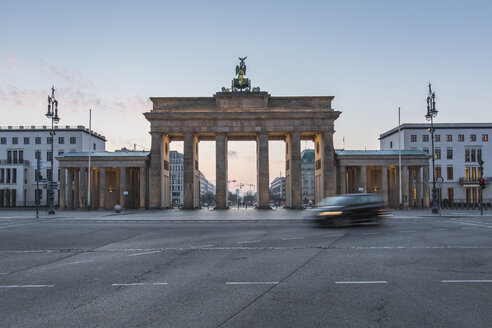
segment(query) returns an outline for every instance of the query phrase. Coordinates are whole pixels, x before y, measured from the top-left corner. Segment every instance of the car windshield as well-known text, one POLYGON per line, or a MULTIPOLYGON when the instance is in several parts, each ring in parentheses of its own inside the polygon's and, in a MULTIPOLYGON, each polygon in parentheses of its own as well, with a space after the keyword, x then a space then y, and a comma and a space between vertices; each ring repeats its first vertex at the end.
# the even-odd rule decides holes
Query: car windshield
POLYGON ((346 196, 336 196, 332 197, 328 197, 323 199, 318 205, 319 206, 341 206, 346 205, 352 203, 352 197, 346 196))

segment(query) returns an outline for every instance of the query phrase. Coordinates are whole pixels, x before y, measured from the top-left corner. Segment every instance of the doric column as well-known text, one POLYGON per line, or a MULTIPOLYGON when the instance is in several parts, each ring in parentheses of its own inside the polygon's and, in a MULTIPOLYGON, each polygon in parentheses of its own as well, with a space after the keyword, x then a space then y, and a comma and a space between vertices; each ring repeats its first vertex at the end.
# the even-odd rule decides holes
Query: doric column
POLYGON ((335 157, 333 142, 333 132, 329 131, 325 131, 317 134, 314 140, 315 146, 315 186, 316 204, 325 197, 336 195, 336 180, 335 157), (317 188, 321 192, 316 192, 317 188))
POLYGON ((144 165, 139 168, 139 187, 140 191, 139 200, 139 207, 142 209, 146 207, 146 199, 147 179, 147 169, 144 165))
POLYGON ((429 166, 426 166, 422 167, 423 174, 422 178, 423 182, 423 202, 424 208, 428 208, 430 205, 430 199, 429 180, 429 166))
POLYGON ((422 200, 422 175, 421 173, 422 169, 421 167, 417 167, 416 170, 416 177, 415 175, 416 183, 416 197, 417 207, 420 208, 421 208, 423 203, 422 200))
POLYGON ((68 171, 67 176, 67 206, 69 209, 73 209, 74 205, 73 202, 73 175, 74 169, 72 168, 68 168, 67 171, 68 171))
POLYGON ((409 173, 408 166, 402 166, 402 206, 406 209, 409 205, 409 173))
POLYGON ((287 135, 286 140, 286 204, 288 208, 295 209, 302 209, 302 183, 301 168, 300 145, 300 136, 299 132, 292 132, 287 135))
POLYGON ((366 193, 368 192, 367 187, 367 166, 360 166, 360 184, 359 186, 363 188, 363 192, 366 193))
POLYGON ((149 199, 151 209, 161 209, 162 189, 162 175, 163 163, 161 159, 163 150, 162 133, 151 133, 151 149, 150 170, 150 174, 149 199))
POLYGON ((388 171, 387 166, 382 166, 381 169, 381 188, 384 199, 386 206, 389 206, 388 195, 388 171))
POLYGON ((256 144, 257 172, 257 200, 258 202, 257 207, 260 209, 270 209, 269 202, 269 141, 267 133, 257 133, 256 144))
POLYGON ((120 197, 120 205, 123 209, 125 206, 125 198, 124 191, 128 191, 126 187, 127 183, 127 171, 126 167, 120 167, 120 177, 119 181, 120 189, 119 187, 120 193, 119 191, 120 197))
POLYGON ((106 209, 106 169, 105 167, 101 167, 99 171, 99 204, 98 204, 100 209, 106 209))
POLYGON ((86 207, 87 195, 87 183, 86 168, 81 166, 80 170, 79 175, 80 173, 79 189, 80 189, 78 202, 79 202, 81 208, 85 208, 86 207))
POLYGON ((342 165, 341 165, 339 169, 340 170, 339 181, 339 193, 341 194, 345 194, 347 193, 346 174, 346 167, 342 165))
POLYGON ((59 200, 59 209, 63 210, 64 209, 66 205, 65 201, 66 197, 66 170, 64 167, 60 167, 60 181, 59 200))
POLYGON ((79 173, 80 169, 78 168, 74 168, 74 174, 73 172, 74 178, 74 201, 73 199, 74 204, 74 208, 80 208, 79 196, 80 194, 79 173))
POLYGON ((183 173, 183 187, 184 205, 184 209, 194 209, 199 207, 199 184, 198 161, 198 137, 193 133, 184 133, 183 162, 184 162, 183 173))
POLYGON ((217 133, 216 136, 216 205, 215 209, 227 209, 228 184, 228 138, 226 133, 217 133))

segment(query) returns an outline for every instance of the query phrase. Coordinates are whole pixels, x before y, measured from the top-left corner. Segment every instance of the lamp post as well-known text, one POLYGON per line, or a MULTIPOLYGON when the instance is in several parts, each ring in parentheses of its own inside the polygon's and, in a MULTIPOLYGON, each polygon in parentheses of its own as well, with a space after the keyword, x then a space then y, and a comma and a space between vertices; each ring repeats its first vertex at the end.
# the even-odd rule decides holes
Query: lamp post
POLYGON ((56 99, 54 94, 55 90, 54 85, 52 88, 52 92, 51 96, 48 96, 48 111, 45 116, 51 120, 52 126, 50 131, 51 141, 51 158, 49 159, 51 162, 51 171, 50 180, 47 189, 47 193, 48 193, 47 197, 49 209, 48 212, 50 214, 55 214, 54 203, 54 184, 53 180, 54 172, 54 138, 55 134, 54 125, 59 123, 60 119, 58 115, 58 102, 56 99))
POLYGON ((427 98, 427 113, 425 117, 431 124, 429 130, 431 134, 432 158, 432 196, 431 205, 432 213, 438 213, 439 211, 437 199, 436 181, 435 172, 435 161, 434 138, 434 133, 433 118, 437 116, 438 112, 435 107, 435 93, 431 90, 431 85, 429 82, 429 94, 427 98))

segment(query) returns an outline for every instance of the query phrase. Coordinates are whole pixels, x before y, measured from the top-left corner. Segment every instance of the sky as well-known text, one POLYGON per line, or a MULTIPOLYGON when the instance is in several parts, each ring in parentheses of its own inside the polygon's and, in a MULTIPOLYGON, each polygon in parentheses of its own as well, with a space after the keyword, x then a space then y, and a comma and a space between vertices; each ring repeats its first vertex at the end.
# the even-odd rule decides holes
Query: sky
MULTIPOLYGON (((247 56, 247 76, 253 84, 275 96, 334 96, 333 107, 342 113, 335 123, 334 148, 357 149, 379 149, 379 134, 397 126, 400 106, 402 123, 425 123, 426 99, 430 81, 436 94, 437 122, 491 122, 489 95, 492 90, 492 1, 365 1, 181 1, 45 1, 1 0, 0 9, 0 125, 50 125, 45 116, 47 97, 53 84, 59 104, 61 125, 88 125, 91 107, 93 130, 107 136, 106 150, 135 147, 140 150, 150 148, 149 124, 141 114, 151 109, 150 97, 170 97, 211 96, 224 86, 229 87, 239 57, 247 56)), ((229 178, 245 184, 256 184, 255 142, 229 142, 229 178)), ((200 142, 200 167, 210 181, 215 181, 215 152, 213 142, 200 142)), ((285 173, 284 143, 271 141, 270 146, 270 180, 285 173)), ((171 143, 171 149, 182 150, 182 142, 171 143)), ((312 142, 302 142, 301 148, 312 148, 312 142)))

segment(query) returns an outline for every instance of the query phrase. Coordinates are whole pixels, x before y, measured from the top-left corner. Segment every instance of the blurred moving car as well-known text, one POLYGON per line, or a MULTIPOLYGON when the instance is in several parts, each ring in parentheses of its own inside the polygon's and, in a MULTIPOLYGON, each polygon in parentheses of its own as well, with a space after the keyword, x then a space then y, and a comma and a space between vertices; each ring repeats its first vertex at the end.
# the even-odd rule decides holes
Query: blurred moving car
POLYGON ((384 217, 390 215, 385 205, 383 196, 379 194, 347 194, 324 198, 322 201, 317 204, 315 208, 309 211, 310 215, 316 223, 324 225, 337 226, 343 226, 361 222, 379 221, 384 217))

